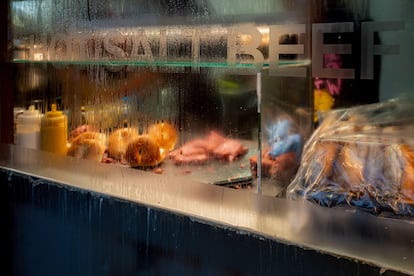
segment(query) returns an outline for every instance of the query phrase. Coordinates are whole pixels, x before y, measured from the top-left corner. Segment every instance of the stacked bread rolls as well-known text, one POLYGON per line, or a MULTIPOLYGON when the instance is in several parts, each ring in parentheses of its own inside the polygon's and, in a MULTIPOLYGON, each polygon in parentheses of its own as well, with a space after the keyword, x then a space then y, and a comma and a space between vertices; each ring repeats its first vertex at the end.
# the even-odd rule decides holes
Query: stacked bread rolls
POLYGON ((324 119, 305 145, 301 162, 298 172, 288 188, 288 197, 294 199, 302 197, 321 205, 326 206, 347 205, 361 208, 377 214, 385 212, 390 212, 396 215, 414 215, 414 136, 414 115, 412 111, 414 107, 414 102, 406 99, 394 99, 389 101, 380 103, 330 111, 325 114, 324 119))

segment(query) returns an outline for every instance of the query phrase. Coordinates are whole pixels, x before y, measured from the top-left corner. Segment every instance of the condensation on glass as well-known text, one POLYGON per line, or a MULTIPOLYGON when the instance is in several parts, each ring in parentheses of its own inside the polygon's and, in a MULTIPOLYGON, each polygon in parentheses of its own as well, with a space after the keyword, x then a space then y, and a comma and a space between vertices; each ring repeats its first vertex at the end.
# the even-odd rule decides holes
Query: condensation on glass
POLYGON ((258 3, 240 1, 236 4, 225 1, 111 1, 28 0, 11 2, 12 17, 13 59, 16 70, 15 117, 32 105, 43 114, 50 112, 53 103, 67 118, 67 155, 159 173, 167 176, 184 175, 205 183, 247 188, 257 187, 260 192, 282 196, 298 169, 304 145, 320 122, 319 113, 331 109, 378 102, 409 91, 411 87, 412 57, 412 4, 408 1, 398 1, 389 13, 384 14, 381 9, 385 2, 359 1, 262 1, 258 3))
MULTIPOLYGON (((402 250, 394 257, 394 249, 384 253, 378 246, 388 237, 371 240, 363 236, 367 221, 385 233, 387 225, 401 226, 397 220, 360 217, 348 212, 340 216, 326 209, 311 208, 306 205, 298 212, 294 200, 282 200, 273 206, 268 197, 261 197, 264 203, 249 210, 243 202, 252 195, 236 194, 227 189, 214 189, 219 195, 197 182, 240 188, 273 196, 286 197, 288 185, 301 180, 302 153, 308 140, 315 141, 315 131, 323 122, 325 112, 385 101, 412 92, 414 65, 414 3, 408 0, 393 1, 392 7, 386 0, 367 0, 307 1, 301 0, 227 1, 51 0, 11 0, 13 63, 15 70, 15 122, 29 107, 42 113, 41 124, 57 131, 64 127, 67 131, 65 156, 45 157, 44 153, 20 148, 14 152, 21 170, 82 183, 81 188, 95 189, 128 199, 167 203, 164 207, 194 213, 198 218, 217 212, 212 218, 252 228, 285 240, 320 248, 336 254, 362 258, 369 262, 380 264, 392 259, 390 266, 412 271, 411 248, 412 240, 404 236, 387 239, 387 249, 401 246, 402 250), (335 232, 335 223, 347 231, 355 231, 349 240, 335 232), (214 197, 212 205, 201 200, 206 194, 214 197), (279 216, 267 215, 268 208, 279 214, 287 208, 287 212, 279 216), (299 229, 282 228, 286 220, 299 229), (316 228, 328 234, 322 242, 316 228), (42 167, 33 160, 42 155, 42 167), (71 173, 80 167, 81 177, 71 173), (369 246, 361 248, 353 243, 360 242, 369 246), (266 209, 259 214, 255 212, 262 207, 266 209), (72 171, 64 171, 68 163, 72 171), (196 190, 188 189, 193 183, 196 190)), ((364 120, 357 116, 358 126, 368 134, 368 143, 383 136, 360 125, 364 120)), ((344 129, 330 129, 329 138, 336 141, 344 129)), ((61 144, 61 135, 47 138, 48 144, 61 144)), ((411 138, 413 127, 402 132, 411 138)), ((310 165, 319 161, 308 154, 310 165)), ((348 121, 348 117, 334 122, 339 125, 348 121)), ((316 133, 325 139, 322 128, 316 133)), ((364 114, 382 115, 381 107, 378 112, 364 114)), ((403 233, 411 225, 403 224, 403 233)), ((361 138, 352 128, 353 137, 361 138)), ((398 129, 402 125, 387 125, 398 129)))

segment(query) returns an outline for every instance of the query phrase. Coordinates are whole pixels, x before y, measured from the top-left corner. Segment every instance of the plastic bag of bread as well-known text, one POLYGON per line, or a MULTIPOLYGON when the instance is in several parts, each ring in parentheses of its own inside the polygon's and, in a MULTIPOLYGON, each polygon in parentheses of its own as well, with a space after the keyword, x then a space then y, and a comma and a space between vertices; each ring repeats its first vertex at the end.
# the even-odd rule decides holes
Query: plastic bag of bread
POLYGON ((300 166, 295 177, 288 187, 287 197, 291 199, 304 198, 323 206, 353 206, 380 215, 405 216, 414 217, 414 101, 410 98, 402 97, 379 103, 359 106, 350 108, 328 111, 320 115, 321 123, 307 142, 304 147, 300 166))

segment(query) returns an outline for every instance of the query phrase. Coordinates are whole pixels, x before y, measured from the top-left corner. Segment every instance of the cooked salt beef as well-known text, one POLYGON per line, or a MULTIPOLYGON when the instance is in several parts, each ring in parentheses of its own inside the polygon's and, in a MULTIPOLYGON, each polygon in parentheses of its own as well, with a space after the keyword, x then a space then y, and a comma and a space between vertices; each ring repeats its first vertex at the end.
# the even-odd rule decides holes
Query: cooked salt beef
POLYGON ((215 131, 210 131, 205 140, 205 146, 206 150, 210 153, 214 151, 215 149, 228 140, 228 139, 223 136, 217 132, 215 131))
POLYGON ((168 156, 176 165, 191 164, 202 164, 206 162, 209 158, 208 153, 205 147, 205 142, 201 139, 196 139, 185 144, 181 147, 169 153, 168 156))
POLYGON ((226 139, 226 140, 213 150, 213 156, 217 159, 232 161, 233 161, 239 156, 245 154, 248 150, 241 142, 234 139, 226 139))
POLYGON ((169 156, 177 165, 190 164, 203 164, 209 160, 214 159, 212 158, 233 161, 239 156, 245 154, 247 150, 242 143, 234 139, 230 139, 226 138, 217 132, 215 131, 210 131, 208 135, 204 138, 198 138, 188 142, 176 150, 170 153, 169 156))
POLYGON ((198 138, 190 141, 186 143, 182 146, 176 150, 175 150, 170 153, 170 157, 174 157, 178 155, 190 156, 195 155, 202 154, 206 154, 208 155, 216 148, 221 144, 227 140, 215 131, 210 131, 209 135, 204 138, 198 138))
POLYGON ((196 139, 185 144, 180 148, 177 150, 173 151, 170 155, 174 156, 178 155, 189 156, 200 154, 207 154, 208 151, 206 147, 206 141, 201 139, 196 139))
POLYGON ((173 160, 175 165, 183 165, 188 164, 201 165, 205 163, 209 160, 209 156, 205 153, 197 153, 199 154, 187 155, 183 155, 181 154, 174 156, 173 160))

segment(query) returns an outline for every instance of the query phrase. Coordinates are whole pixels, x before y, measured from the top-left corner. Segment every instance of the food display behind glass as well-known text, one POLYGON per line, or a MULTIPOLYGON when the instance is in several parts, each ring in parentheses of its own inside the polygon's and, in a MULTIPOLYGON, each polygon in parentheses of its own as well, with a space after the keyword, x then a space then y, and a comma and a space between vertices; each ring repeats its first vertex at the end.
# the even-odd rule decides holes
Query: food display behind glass
MULTIPOLYGON (((24 110, 39 112, 43 118, 39 134, 64 126, 63 135, 40 135, 40 150, 48 150, 57 143, 65 148, 55 153, 77 158, 169 176, 182 175, 204 183, 249 189, 274 196, 283 197, 303 162, 306 146, 314 131, 322 124, 323 114, 330 110, 377 103, 390 95, 383 91, 388 79, 389 64, 402 57, 411 55, 410 41, 402 37, 412 29, 409 4, 406 12, 395 10, 390 18, 385 18, 373 3, 366 1, 261 1, 258 5, 246 0, 235 5, 220 1, 154 1, 60 1, 34 0, 11 2, 13 64, 15 71, 15 143, 21 146, 22 128, 18 119, 24 110)), ((399 88, 394 95, 408 91, 399 88)))

